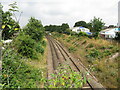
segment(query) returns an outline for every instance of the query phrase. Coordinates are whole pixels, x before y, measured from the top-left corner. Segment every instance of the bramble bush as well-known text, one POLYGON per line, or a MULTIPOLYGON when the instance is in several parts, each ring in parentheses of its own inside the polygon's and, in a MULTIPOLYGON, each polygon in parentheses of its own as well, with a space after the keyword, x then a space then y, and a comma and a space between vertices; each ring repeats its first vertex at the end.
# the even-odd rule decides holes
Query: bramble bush
POLYGON ((36 44, 35 40, 33 40, 29 35, 25 35, 23 32, 19 34, 19 35, 15 40, 14 44, 17 51, 19 53, 22 55, 27 57, 28 58, 37 58, 37 53, 35 49, 36 48, 36 44))
POLYGON ((44 53, 44 49, 41 42, 38 42, 36 47, 36 51, 42 54, 44 53))
POLYGON ((0 88, 39 88, 37 84, 38 83, 42 82, 41 81, 42 76, 41 71, 42 70, 32 68, 24 63, 25 61, 25 59, 20 55, 18 53, 11 49, 6 49, 8 50, 5 50, 2 61, 2 87, 0 88))
POLYGON ((31 17, 28 24, 25 26, 19 35, 15 40, 15 46, 19 54, 20 53, 22 55, 27 57, 28 58, 32 58, 36 59, 38 58, 37 53, 41 53, 42 54, 44 53, 44 49, 43 46, 46 46, 46 43, 43 39, 44 33, 44 29, 40 21, 32 17, 31 17))

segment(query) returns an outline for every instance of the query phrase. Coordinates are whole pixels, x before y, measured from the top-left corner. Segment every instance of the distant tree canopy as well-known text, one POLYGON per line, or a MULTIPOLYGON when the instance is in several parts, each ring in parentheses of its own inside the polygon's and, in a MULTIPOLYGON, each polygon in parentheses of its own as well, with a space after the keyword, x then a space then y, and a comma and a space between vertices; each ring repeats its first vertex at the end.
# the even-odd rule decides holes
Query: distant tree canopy
POLYGON ((117 27, 113 25, 109 25, 108 28, 115 28, 117 27))
POLYGON ((80 27, 78 26, 86 27, 87 29, 88 26, 86 22, 84 21, 79 21, 75 23, 74 27, 80 27))
POLYGON ((45 26, 45 30, 47 31, 54 32, 65 33, 66 31, 69 27, 70 26, 66 23, 61 24, 63 25, 53 25, 45 26))

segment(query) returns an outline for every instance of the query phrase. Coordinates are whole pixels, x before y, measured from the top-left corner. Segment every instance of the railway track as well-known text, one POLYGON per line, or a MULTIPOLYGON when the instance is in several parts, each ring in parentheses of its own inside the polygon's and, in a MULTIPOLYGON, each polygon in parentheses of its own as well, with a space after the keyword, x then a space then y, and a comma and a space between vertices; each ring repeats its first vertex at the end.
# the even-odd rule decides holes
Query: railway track
MULTIPOLYGON (((48 76, 49 78, 47 79, 51 78, 50 75, 50 73, 53 73, 57 68, 60 64, 68 64, 70 69, 71 69, 77 72, 82 72, 83 74, 83 75, 87 72, 89 72, 89 70, 80 62, 81 61, 76 59, 72 57, 71 57, 70 53, 61 45, 61 43, 54 39, 50 36, 46 36, 47 39, 49 43, 51 54, 52 58, 51 56, 51 60, 50 64, 48 61, 48 64, 52 65, 52 71, 48 71, 48 76), (65 63, 66 62, 68 63, 65 63)), ((98 81, 90 72, 88 75, 86 75, 87 79, 87 84, 84 85, 83 88, 88 88, 92 90, 97 89, 101 89, 105 90, 105 89, 98 81), (88 78, 89 80, 91 82, 88 82, 88 78)))

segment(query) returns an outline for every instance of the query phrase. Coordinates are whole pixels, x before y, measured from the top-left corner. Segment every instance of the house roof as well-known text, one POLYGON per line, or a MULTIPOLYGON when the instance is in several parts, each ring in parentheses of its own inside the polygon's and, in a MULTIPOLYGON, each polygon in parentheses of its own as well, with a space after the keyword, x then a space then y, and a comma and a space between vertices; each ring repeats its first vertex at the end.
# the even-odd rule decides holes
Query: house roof
POLYGON ((83 29, 89 29, 81 26, 79 27, 73 27, 70 29, 76 29, 74 28, 83 29))
POLYGON ((109 28, 107 29, 100 31, 102 32, 120 32, 120 28, 109 28))

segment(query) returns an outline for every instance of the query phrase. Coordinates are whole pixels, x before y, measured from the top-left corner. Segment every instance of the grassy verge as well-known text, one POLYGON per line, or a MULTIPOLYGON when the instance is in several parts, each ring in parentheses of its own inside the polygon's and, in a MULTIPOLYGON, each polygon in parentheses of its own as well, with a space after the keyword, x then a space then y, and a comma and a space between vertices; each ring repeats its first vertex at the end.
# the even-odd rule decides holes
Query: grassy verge
MULTIPOLYGON (((41 70, 42 74, 42 78, 46 78, 47 76, 46 77, 47 73, 47 63, 46 65, 47 60, 46 62, 47 56, 47 47, 45 46, 43 47, 44 51, 44 55, 43 55, 40 53, 38 53, 37 57, 38 55, 38 59, 37 60, 35 59, 36 60, 30 59, 25 62, 25 63, 30 66, 36 69, 40 68, 39 69, 41 70)), ((44 82, 42 82, 39 84, 39 88, 44 88, 44 82)), ((45 42, 47 42, 46 38, 45 40, 44 38, 45 42)))
POLYGON ((64 46, 66 46, 71 54, 82 61, 83 64, 93 73, 104 86, 110 88, 114 88, 118 87, 118 80, 119 82, 118 73, 118 62, 120 59, 118 56, 116 59, 110 60, 109 58, 113 56, 115 54, 120 51, 120 44, 116 42, 104 40, 102 39, 91 39, 87 37, 82 36, 80 37, 72 36, 63 34, 53 33, 53 37, 55 38, 64 44, 64 46))

